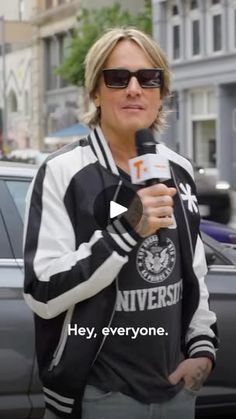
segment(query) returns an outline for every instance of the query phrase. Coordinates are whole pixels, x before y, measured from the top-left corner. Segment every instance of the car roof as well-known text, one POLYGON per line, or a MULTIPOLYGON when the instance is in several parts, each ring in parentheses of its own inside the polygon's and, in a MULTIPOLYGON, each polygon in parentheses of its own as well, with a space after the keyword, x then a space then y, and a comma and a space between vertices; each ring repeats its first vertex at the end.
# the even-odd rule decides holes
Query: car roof
POLYGON ((201 219, 201 225, 208 227, 208 226, 213 229, 215 230, 224 232, 229 234, 230 233, 234 234, 236 233, 236 229, 230 226, 213 221, 204 219, 201 219))
POLYGON ((31 178, 36 174, 38 167, 37 165, 28 164, 15 162, 4 161, 0 161, 0 176, 9 176, 16 177, 14 176, 25 177, 29 177, 31 178))

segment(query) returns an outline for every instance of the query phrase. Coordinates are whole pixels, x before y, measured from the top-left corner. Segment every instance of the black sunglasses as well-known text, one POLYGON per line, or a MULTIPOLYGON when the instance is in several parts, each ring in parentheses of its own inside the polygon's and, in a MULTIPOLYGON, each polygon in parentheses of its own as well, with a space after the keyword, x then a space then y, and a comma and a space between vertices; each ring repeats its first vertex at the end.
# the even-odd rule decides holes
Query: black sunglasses
POLYGON ((130 81, 131 77, 136 77, 139 83, 142 88, 158 88, 162 87, 163 81, 163 69, 159 68, 144 69, 140 69, 134 72, 132 72, 127 69, 117 68, 119 69, 103 69, 102 71, 104 79, 105 85, 110 88, 115 88, 119 89, 126 88, 130 81))

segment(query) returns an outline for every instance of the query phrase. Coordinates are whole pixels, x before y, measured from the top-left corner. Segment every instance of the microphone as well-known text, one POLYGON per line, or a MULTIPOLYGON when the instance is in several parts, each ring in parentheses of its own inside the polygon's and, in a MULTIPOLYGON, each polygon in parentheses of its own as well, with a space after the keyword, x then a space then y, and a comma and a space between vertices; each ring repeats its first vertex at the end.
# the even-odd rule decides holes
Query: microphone
POLYGON ((144 184, 147 186, 149 186, 171 178, 169 163, 168 159, 164 156, 156 153, 156 147, 157 143, 154 138, 152 131, 149 129, 141 129, 135 132, 135 144, 137 152, 137 157, 129 160, 129 166, 132 183, 137 184, 144 184))
MULTIPOLYGON (((150 186, 171 178, 169 163, 168 159, 164 156, 156 153, 156 147, 157 143, 154 138, 152 131, 149 129, 141 129, 136 131, 135 136, 135 144, 137 152, 137 157, 129 160, 129 164, 130 172, 132 183, 137 184, 141 184, 146 186, 150 186)), ((159 243, 163 246, 165 241, 162 235, 160 230, 159 232, 159 243)))

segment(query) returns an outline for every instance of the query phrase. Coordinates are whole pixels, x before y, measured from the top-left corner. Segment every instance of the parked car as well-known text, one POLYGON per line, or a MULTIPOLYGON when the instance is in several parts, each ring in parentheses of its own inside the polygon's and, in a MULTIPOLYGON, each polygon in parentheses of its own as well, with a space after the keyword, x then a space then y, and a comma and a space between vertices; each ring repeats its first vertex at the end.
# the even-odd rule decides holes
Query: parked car
POLYGON ((29 148, 25 148, 27 149, 19 149, 13 150, 6 155, 4 156, 0 156, 0 160, 10 162, 15 162, 39 165, 50 155, 50 152, 46 150, 38 151, 40 150, 29 148))
POLYGON ((0 418, 11 419, 41 418, 43 413, 43 400, 41 392, 41 385, 39 381, 35 359, 34 328, 32 313, 25 303, 22 295, 23 277, 22 243, 23 229, 23 220, 25 209, 25 198, 30 183, 35 172, 34 167, 17 164, 0 162, 0 282, 0 400, 0 418))
MULTIPOLYGON (((22 296, 23 278, 22 244, 23 224, 23 218, 25 210, 25 197, 30 183, 36 169, 32 167, 0 162, 0 297, 1 301, 0 308, 0 418, 7 419, 43 419, 44 405, 35 357, 33 314, 25 303, 22 296)), ((235 319, 236 315, 236 253, 234 249, 228 248, 203 233, 203 238, 205 246, 209 270, 206 280, 211 296, 211 307, 217 313, 221 344, 215 369, 200 392, 197 401, 197 416, 206 418, 209 414, 216 418, 218 413, 226 419, 226 411, 236 411, 236 364, 234 360, 234 343, 236 339, 235 319)))
POLYGON ((203 219, 201 221, 201 227, 200 225, 201 230, 218 241, 223 243, 236 249, 236 229, 233 228, 224 224, 218 223, 211 221, 203 219))
POLYGON ((194 166, 194 170, 195 178, 197 189, 197 195, 201 217, 205 219, 210 220, 221 223, 227 224, 230 220, 232 212, 232 205, 230 191, 230 186, 228 182, 222 181, 217 180, 216 172, 214 169, 210 171, 203 168, 194 166))

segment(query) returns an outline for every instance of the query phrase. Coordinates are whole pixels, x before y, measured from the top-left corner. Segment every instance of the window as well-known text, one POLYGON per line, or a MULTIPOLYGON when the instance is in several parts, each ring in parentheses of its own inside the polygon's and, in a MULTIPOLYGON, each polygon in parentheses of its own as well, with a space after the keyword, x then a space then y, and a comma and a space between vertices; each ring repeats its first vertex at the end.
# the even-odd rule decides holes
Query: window
POLYGON ((198 5, 197 1, 196 0, 192 0, 190 4, 190 9, 192 10, 197 9, 198 5))
POLYGON ((176 59, 180 58, 180 26, 178 25, 174 25, 173 28, 173 58, 176 59))
POLYGON ((191 114, 194 116, 211 116, 211 117, 216 115, 216 102, 217 100, 215 90, 209 89, 207 90, 197 90, 192 92, 190 102, 191 100, 191 114))
POLYGON ((224 38, 223 33, 224 35, 223 20, 223 8, 220 1, 210 1, 210 6, 208 10, 209 33, 208 45, 208 49, 210 53, 218 53, 222 51, 223 49, 224 38))
POLYGON ((199 55, 200 53, 200 21, 198 20, 193 20, 192 23, 192 55, 199 55))
POLYGON ((19 0, 19 19, 20 21, 24 19, 25 5, 25 1, 23 0, 19 0))
POLYGON ((219 14, 213 16, 213 51, 220 51, 222 48, 222 18, 221 14, 219 14))
POLYGON ((208 90, 206 94, 206 110, 208 114, 216 114, 217 112, 217 108, 216 110, 217 105, 216 98, 216 94, 214 90, 208 90))
MULTIPOLYGON (((59 62, 61 63, 65 58, 68 54, 71 37, 69 34, 63 34, 58 38, 59 44, 59 62)), ((68 85, 70 83, 61 77, 60 78, 60 87, 64 87, 68 85)))
POLYGON ((176 3, 172 3, 169 8, 170 22, 169 46, 170 54, 173 60, 177 60, 181 58, 181 21, 180 16, 179 9, 176 3))
POLYGON ((29 102, 29 92, 26 90, 25 89, 24 96, 24 109, 25 115, 29 115, 30 111, 29 102))
POLYGON ((231 0, 231 1, 228 8, 228 23, 229 21, 228 35, 227 33, 229 43, 229 47, 232 52, 235 52, 236 48, 236 0, 231 0))
POLYGON ((23 222, 25 210, 25 201, 27 192, 31 181, 29 180, 22 181, 14 180, 6 180, 6 184, 11 195, 23 222))
POLYGON ((45 0, 45 8, 48 9, 53 7, 53 0, 45 0))
POLYGON ((55 90, 58 86, 58 77, 56 73, 56 69, 59 63, 58 62, 58 42, 57 40, 54 36, 53 38, 49 38, 45 40, 45 63, 46 89, 49 90, 55 90))
POLYGON ((8 236, 6 230, 4 221, 2 217, 2 213, 0 211, 0 238, 1 236, 0 245, 0 258, 3 259, 9 259, 13 258, 13 256, 8 236))
POLYGON ((187 39, 187 46, 188 54, 191 58, 197 56, 201 55, 201 13, 200 13, 198 1, 191 1, 188 3, 189 11, 188 9, 189 14, 189 18, 188 18, 186 23, 187 25, 188 34, 187 39))
POLYGON ((209 167, 216 167, 216 120, 199 120, 197 121, 193 121, 193 159, 197 166, 209 167))
POLYGON ((208 266, 217 265, 226 265, 226 263, 224 257, 222 257, 222 255, 214 249, 209 246, 208 244, 204 243, 204 246, 207 263, 208 266))
POLYGON ((234 14, 234 48, 236 48, 236 9, 235 7, 234 14))
POLYGON ((190 103, 191 101, 191 118, 193 153, 193 159, 197 165, 205 167, 216 167, 216 123, 217 115, 216 111, 217 101, 215 90, 211 89, 199 89, 191 92, 190 103))
POLYGON ((174 5, 172 8, 172 15, 175 16, 179 14, 178 12, 178 8, 177 5, 174 5))
POLYGON ((17 112, 18 110, 18 104, 16 94, 12 89, 9 93, 8 98, 8 110, 11 112, 17 112))

